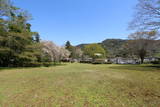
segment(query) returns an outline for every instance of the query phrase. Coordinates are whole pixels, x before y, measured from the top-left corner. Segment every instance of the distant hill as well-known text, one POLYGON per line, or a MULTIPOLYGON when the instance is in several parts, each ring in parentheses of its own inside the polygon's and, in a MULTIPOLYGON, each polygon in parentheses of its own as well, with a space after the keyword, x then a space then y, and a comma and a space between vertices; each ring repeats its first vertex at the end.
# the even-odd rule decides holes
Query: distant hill
MULTIPOLYGON (((97 44, 101 44, 104 49, 105 49, 108 54, 109 52, 109 56, 112 57, 117 57, 118 56, 122 57, 126 57, 125 54, 126 56, 126 52, 124 46, 128 40, 120 39, 107 39, 105 40, 100 43, 97 44)), ((160 40, 156 40, 154 41, 158 43, 157 44, 155 50, 155 54, 156 56, 160 56, 159 52, 160 54, 160 40), (158 51, 158 55, 157 53, 158 51)), ((76 46, 80 48, 83 49, 84 46, 89 44, 81 44, 76 46)))
MULTIPOLYGON (((120 53, 122 49, 122 47, 127 41, 128 40, 118 39, 107 39, 105 40, 100 43, 97 44, 103 45, 102 46, 108 53, 109 51, 110 56, 114 56, 112 57, 117 56, 120 54, 120 53)), ((85 45, 89 45, 87 44, 82 44, 75 46, 78 47, 82 49, 83 49, 85 45)))
POLYGON ((123 45, 127 42, 127 40, 119 39, 107 39, 103 41, 102 40, 101 46, 102 44, 102 47, 108 51, 111 57, 112 55, 114 57, 115 56, 119 56, 120 55, 122 50, 124 49, 122 49, 123 45))
MULTIPOLYGON (((75 47, 77 47, 83 49, 85 45, 88 45, 92 43, 87 43, 89 44, 85 43, 87 44, 80 44, 75 47)), ((96 44, 100 44, 102 43, 98 43, 96 44)))
POLYGON ((75 47, 77 47, 83 49, 85 45, 89 45, 87 44, 80 44, 75 47))

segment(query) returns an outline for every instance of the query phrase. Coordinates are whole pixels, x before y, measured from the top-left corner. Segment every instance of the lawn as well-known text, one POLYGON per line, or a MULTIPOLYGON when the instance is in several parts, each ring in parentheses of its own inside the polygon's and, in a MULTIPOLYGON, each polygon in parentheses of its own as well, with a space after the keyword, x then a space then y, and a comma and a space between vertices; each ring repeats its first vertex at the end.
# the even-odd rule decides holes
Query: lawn
POLYGON ((54 67, 26 68, 6 69, 0 69, 0 107, 160 107, 160 68, 147 65, 101 65, 79 64, 67 64, 63 65, 54 67))

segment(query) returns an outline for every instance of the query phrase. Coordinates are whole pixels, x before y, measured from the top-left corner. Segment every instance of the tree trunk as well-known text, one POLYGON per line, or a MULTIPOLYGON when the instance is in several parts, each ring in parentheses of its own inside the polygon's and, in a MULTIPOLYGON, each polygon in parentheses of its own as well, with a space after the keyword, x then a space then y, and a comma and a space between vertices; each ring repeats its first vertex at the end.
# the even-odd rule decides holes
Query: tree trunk
POLYGON ((144 57, 141 57, 141 64, 145 63, 144 62, 144 57))
POLYGON ((140 55, 141 63, 142 65, 144 62, 144 55, 142 55, 141 57, 140 55))
POLYGON ((144 62, 144 59, 146 55, 146 53, 147 53, 145 49, 143 49, 141 50, 139 55, 141 60, 141 64, 145 63, 144 62))

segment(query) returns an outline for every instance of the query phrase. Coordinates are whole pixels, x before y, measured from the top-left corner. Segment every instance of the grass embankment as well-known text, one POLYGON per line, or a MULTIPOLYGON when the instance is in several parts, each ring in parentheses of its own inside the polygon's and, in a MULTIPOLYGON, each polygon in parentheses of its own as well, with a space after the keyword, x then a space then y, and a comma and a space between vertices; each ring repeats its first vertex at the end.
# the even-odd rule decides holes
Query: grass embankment
POLYGON ((100 65, 78 64, 68 64, 63 66, 51 67, 30 68, 8 69, 0 69, 0 106, 5 107, 160 107, 160 68, 142 65, 100 65))

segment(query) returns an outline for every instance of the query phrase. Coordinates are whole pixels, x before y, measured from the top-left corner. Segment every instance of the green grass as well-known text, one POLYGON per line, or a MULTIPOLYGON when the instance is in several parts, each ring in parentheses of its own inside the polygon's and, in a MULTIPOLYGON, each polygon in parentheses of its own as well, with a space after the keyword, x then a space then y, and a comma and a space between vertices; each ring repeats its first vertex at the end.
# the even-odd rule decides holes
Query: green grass
POLYGON ((156 67, 149 66, 143 65, 100 65, 78 64, 67 64, 67 65, 52 67, 28 68, 6 69, 0 69, 0 107, 160 107, 160 68, 156 67))

